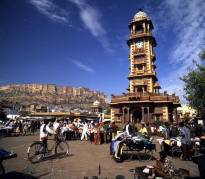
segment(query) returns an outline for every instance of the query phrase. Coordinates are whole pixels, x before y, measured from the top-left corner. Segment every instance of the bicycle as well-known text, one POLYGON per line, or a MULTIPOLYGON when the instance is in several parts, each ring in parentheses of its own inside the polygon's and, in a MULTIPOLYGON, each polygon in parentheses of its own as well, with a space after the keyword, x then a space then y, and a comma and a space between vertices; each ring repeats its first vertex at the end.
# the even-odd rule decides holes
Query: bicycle
POLYGON ((54 143, 50 149, 48 149, 48 145, 46 145, 41 141, 34 141, 28 148, 27 152, 28 160, 32 163, 37 163, 45 159, 46 155, 46 154, 50 154, 53 150, 54 148, 55 150, 55 156, 63 158, 64 157, 68 156, 70 154, 69 150, 69 146, 67 142, 61 138, 57 137, 57 138, 54 143))

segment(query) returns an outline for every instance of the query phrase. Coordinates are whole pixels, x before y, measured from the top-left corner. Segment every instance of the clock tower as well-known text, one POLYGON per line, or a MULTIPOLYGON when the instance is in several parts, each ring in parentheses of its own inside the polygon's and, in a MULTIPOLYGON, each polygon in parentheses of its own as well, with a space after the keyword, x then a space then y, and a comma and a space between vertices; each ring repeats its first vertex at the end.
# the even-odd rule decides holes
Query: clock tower
POLYGON ((169 95, 165 90, 163 93, 158 92, 161 88, 158 82, 156 71, 156 64, 155 66, 156 57, 154 51, 154 49, 157 45, 156 41, 152 33, 154 27, 150 18, 146 13, 140 10, 140 11, 136 13, 131 21, 128 26, 130 31, 129 37, 127 41, 128 46, 130 51, 129 50, 130 71, 128 76, 129 82, 128 93, 124 93, 121 95, 112 95, 111 104, 110 102, 111 112, 111 119, 117 123, 115 124, 122 125, 128 121, 134 124, 143 122, 148 123, 155 123, 158 121, 167 121, 171 122, 175 121, 177 122, 178 117, 177 113, 177 109, 180 105, 179 101, 179 97, 174 94, 169 95))
POLYGON ((154 51, 154 47, 156 47, 156 43, 155 39, 152 34, 153 26, 151 19, 148 16, 145 12, 141 11, 138 11, 140 12, 136 13, 133 19, 129 24, 130 34, 129 38, 127 42, 130 49, 129 57, 130 63, 130 73, 128 77, 129 81, 129 89, 128 89, 130 93, 148 93, 146 92, 155 93, 159 93, 159 92, 160 87, 157 81, 155 61, 156 59, 154 51))

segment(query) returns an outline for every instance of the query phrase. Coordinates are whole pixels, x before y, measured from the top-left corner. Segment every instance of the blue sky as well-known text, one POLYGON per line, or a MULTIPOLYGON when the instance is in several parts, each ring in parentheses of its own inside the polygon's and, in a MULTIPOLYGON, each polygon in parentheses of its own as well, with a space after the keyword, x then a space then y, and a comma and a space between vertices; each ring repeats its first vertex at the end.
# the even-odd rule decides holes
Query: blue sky
POLYGON ((21 83, 50 83, 62 86, 88 87, 93 90, 98 90, 103 92, 108 95, 113 94, 120 94, 125 91, 128 86, 129 63, 128 59, 129 49, 126 43, 129 33, 128 24, 140 7, 151 17, 154 25, 154 35, 158 44, 155 50, 157 57, 156 63, 157 67, 158 78, 162 88, 161 93, 165 90, 171 93, 175 92, 179 96, 183 96, 183 84, 178 78, 187 73, 187 69, 192 67, 192 59, 198 60, 197 54, 205 44, 205 4, 204 0, 166 0, 162 1, 158 0, 88 0, 20 0, 16 1, 10 0, 0 0, 0 59, 1 65, 0 84, 21 83))

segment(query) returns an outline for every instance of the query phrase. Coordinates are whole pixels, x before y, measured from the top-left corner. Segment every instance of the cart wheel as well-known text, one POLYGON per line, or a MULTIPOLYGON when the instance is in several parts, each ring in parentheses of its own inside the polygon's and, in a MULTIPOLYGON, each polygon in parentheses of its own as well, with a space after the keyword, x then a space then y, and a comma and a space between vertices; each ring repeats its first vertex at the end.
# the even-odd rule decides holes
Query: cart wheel
POLYGON ((171 153, 172 157, 180 157, 182 153, 181 148, 177 146, 173 146, 171 150, 171 153))
POLYGON ((152 160, 153 158, 153 150, 146 150, 145 148, 145 152, 146 160, 152 160))

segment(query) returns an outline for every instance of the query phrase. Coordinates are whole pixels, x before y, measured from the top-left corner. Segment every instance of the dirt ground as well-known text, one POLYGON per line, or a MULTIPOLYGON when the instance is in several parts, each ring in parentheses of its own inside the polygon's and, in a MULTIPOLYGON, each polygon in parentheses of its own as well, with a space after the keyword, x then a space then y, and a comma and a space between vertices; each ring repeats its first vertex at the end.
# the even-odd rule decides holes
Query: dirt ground
MULTIPOLYGON (((85 141, 68 141, 70 149, 72 155, 66 158, 61 159, 55 158, 50 158, 37 164, 31 164, 27 159, 27 148, 33 141, 38 140, 38 135, 34 136, 28 136, 6 137, 0 139, 0 147, 10 151, 17 152, 18 157, 13 159, 7 160, 3 162, 6 172, 5 178, 13 178, 11 179, 20 178, 24 178, 59 179, 70 178, 68 179, 95 178, 133 178, 134 174, 132 171, 135 167, 140 166, 144 166, 148 164, 154 165, 156 161, 140 161, 136 159, 126 160, 121 163, 116 163, 109 154, 109 144, 95 145, 89 142, 85 141)), ((177 158, 175 159, 171 159, 176 169, 177 168, 183 168, 189 170, 191 176, 198 176, 198 170, 197 165, 190 161, 182 161, 177 158)), ((157 145, 157 152, 154 153, 155 157, 158 157, 159 145, 157 145)))

